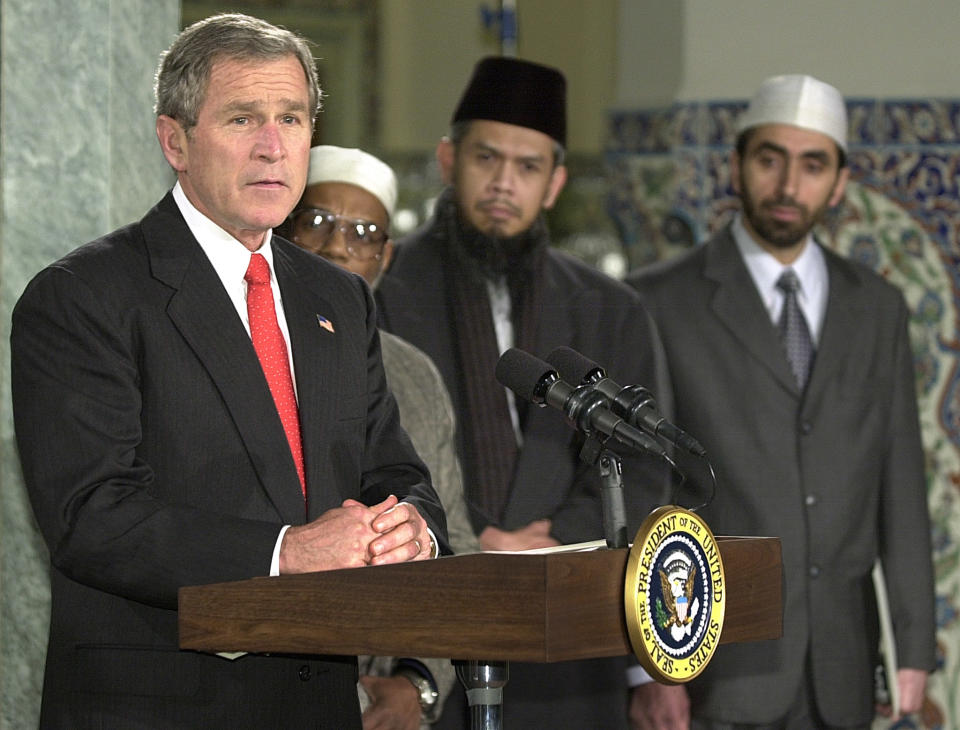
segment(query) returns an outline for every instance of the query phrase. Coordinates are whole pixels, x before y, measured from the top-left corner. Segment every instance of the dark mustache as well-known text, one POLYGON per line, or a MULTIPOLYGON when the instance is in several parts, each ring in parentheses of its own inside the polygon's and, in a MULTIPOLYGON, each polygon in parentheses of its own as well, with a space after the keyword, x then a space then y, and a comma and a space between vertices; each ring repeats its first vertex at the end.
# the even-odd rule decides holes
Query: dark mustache
POLYGON ((762 204, 764 208, 781 207, 790 207, 800 211, 805 214, 807 213, 807 208, 791 197, 787 196, 771 200, 767 200, 762 204))
POLYGON ((485 210, 490 207, 501 207, 506 208, 515 215, 520 215, 521 212, 519 207, 506 200, 498 199, 487 199, 489 200, 484 200, 477 203, 476 207, 481 210, 485 210))

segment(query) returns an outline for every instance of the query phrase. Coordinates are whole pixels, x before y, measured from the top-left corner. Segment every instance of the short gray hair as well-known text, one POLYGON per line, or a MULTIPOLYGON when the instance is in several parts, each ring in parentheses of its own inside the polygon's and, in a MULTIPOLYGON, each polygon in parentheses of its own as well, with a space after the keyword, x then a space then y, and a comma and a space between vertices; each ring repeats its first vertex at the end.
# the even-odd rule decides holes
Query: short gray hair
POLYGON ((320 109, 322 93, 320 89, 313 57, 306 40, 293 32, 247 15, 225 13, 212 16, 191 25, 182 31, 167 51, 162 54, 155 78, 155 114, 168 116, 176 120, 187 130, 195 126, 205 97, 212 67, 219 60, 261 61, 281 59, 290 56, 295 56, 303 68, 309 89, 310 117, 312 123, 320 109))

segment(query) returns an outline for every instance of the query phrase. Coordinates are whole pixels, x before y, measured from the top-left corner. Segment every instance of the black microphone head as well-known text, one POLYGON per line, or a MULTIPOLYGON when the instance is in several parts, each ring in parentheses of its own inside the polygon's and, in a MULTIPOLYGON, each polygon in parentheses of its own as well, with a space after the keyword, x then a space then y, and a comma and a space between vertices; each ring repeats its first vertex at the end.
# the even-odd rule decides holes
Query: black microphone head
POLYGON ((526 352, 515 348, 510 348, 501 355, 496 366, 495 374, 496 380, 522 398, 541 405, 544 401, 544 386, 557 379, 556 372, 549 364, 526 352))
POLYGON ((568 383, 577 384, 594 383, 605 377, 605 372, 599 365, 580 353, 566 346, 562 346, 553 350, 547 357, 547 362, 557 370, 561 378, 568 383))

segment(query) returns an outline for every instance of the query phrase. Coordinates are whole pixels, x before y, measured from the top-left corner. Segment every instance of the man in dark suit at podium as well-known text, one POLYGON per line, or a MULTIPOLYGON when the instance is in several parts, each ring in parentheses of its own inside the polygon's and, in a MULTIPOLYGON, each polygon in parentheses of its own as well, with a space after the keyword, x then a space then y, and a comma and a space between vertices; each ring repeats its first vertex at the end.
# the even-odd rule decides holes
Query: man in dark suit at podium
MULTIPOLYGON (((765 80, 739 122, 737 146, 731 160, 731 181, 743 204, 740 214, 710 240, 681 258, 639 273, 632 278, 661 330, 674 389, 677 424, 699 438, 714 464, 718 482, 715 500, 702 514, 721 534, 778 536, 782 542, 784 582, 783 639, 723 646, 702 675, 688 685, 695 728, 868 728, 874 713, 874 662, 878 644, 871 573, 876 558, 882 558, 901 667, 897 677, 904 712, 921 708, 927 672, 933 669, 935 643, 930 532, 906 305, 900 292, 866 267, 838 256, 815 241, 811 231, 826 209, 841 201, 847 180, 847 121, 844 100, 835 88, 810 76, 790 75, 765 80)), ((637 727, 686 727, 687 689, 650 684, 634 689, 637 727), (676 710, 674 723, 645 723, 676 710)))
POLYGON ((144 219, 80 248, 37 274, 15 308, 12 331, 12 378, 15 427, 27 489, 51 557, 52 610, 41 719, 42 727, 205 728, 321 727, 360 728, 356 663, 353 657, 245 656, 233 659, 178 650, 177 591, 181 586, 429 558, 445 538, 443 514, 424 468, 403 431, 383 373, 373 302, 363 282, 272 234, 297 203, 305 183, 312 128, 320 96, 312 57, 302 38, 246 15, 220 15, 190 26, 163 57, 157 80, 157 134, 163 153, 177 174, 177 185, 144 219))

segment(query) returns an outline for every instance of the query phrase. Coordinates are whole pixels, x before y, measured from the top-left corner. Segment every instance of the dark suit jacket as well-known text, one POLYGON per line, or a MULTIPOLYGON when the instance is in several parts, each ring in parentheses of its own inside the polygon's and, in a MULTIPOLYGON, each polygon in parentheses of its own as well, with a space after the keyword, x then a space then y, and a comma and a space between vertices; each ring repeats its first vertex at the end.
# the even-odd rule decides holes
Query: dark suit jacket
MULTIPOLYGON (((553 248, 546 257, 546 271, 533 354, 542 358, 562 344, 579 351, 605 368, 610 377, 623 385, 638 383, 661 391, 662 355, 658 334, 634 293, 623 285, 553 248)), ((530 408, 524 430, 524 445, 519 457, 502 525, 503 529, 514 529, 546 516, 553 520, 553 534, 563 543, 603 538, 597 482, 593 469, 586 470, 578 463, 578 438, 561 414, 548 408, 530 408)), ((407 340, 427 353, 441 372, 460 421, 467 417, 446 287, 454 285, 444 273, 443 241, 430 226, 398 243, 393 264, 376 291, 383 328, 407 340)), ((661 482, 651 483, 651 474, 662 480, 663 472, 647 458, 633 459, 623 467, 629 510, 637 528, 655 501, 662 496, 661 482)))
POLYGON ((931 670, 934 658, 934 625, 930 535, 906 307, 900 292, 868 269, 824 250, 830 282, 827 309, 813 369, 805 394, 799 393, 776 332, 728 228, 678 260, 632 276, 661 332, 675 393, 676 423, 702 441, 715 468, 719 484, 714 503, 704 514, 716 534, 774 535, 782 539, 784 574, 784 634, 782 640, 722 646, 704 674, 689 685, 695 714, 730 721, 765 723, 784 713, 798 691, 808 650, 819 708, 827 723, 844 725, 868 722, 873 714, 873 659, 878 642, 870 576, 876 556, 884 561, 902 666, 931 670))
MULTIPOLYGON (((622 385, 640 383, 657 391, 659 343, 658 336, 634 291, 570 257, 551 249, 548 253, 534 355, 543 358, 559 345, 569 346, 599 363, 622 385)), ((531 407, 527 414, 523 443, 501 527, 512 530, 544 517, 552 519, 552 535, 566 543, 604 538, 597 469, 584 467, 578 460, 579 440, 562 415, 552 409, 531 407)), ((398 243, 393 264, 376 289, 384 328, 423 349, 438 366, 453 401, 459 423, 467 419, 446 287, 457 285, 446 276, 443 252, 446 242, 435 226, 429 226, 398 243)), ((617 728, 626 726, 624 658, 541 665, 511 664, 504 713, 509 726, 564 728, 617 728)), ((645 458, 626 458, 623 465, 630 538, 655 502, 663 498, 664 473, 661 465, 645 458)))
POLYGON ((52 614, 42 713, 42 726, 192 727, 359 726, 353 657, 318 660, 247 657, 234 661, 177 650, 177 588, 266 575, 281 525, 304 523, 351 497, 372 504, 393 493, 414 503, 441 537, 444 518, 425 471, 402 429, 383 375, 373 304, 364 283, 277 237, 273 241, 276 273, 282 293, 295 364, 306 471, 308 516, 286 439, 252 343, 220 281, 169 194, 141 220, 77 250, 45 269, 30 283, 13 313, 12 374, 15 426, 27 489, 51 555, 52 614), (317 326, 317 313, 334 323, 335 334, 317 326))

